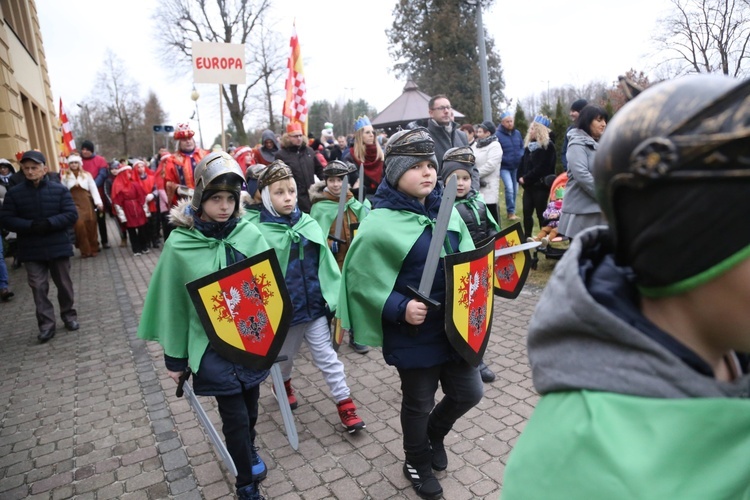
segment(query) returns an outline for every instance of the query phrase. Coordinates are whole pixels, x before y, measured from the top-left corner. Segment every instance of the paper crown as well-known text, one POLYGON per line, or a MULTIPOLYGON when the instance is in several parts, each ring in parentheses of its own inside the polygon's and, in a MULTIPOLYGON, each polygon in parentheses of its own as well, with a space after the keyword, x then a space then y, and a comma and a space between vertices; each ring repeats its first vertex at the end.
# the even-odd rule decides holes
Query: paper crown
POLYGON ((302 124, 298 122, 291 122, 287 125, 286 129, 287 133, 298 132, 302 132, 302 124))
POLYGON ((339 160, 335 160, 328 163, 323 172, 324 177, 328 178, 333 177, 341 177, 355 171, 357 169, 353 164, 339 160))
POLYGON ((362 128, 366 126, 370 126, 372 124, 367 116, 359 116, 355 122, 354 128, 355 132, 362 128))
POLYGON ((258 189, 263 189, 263 188, 281 180, 293 177, 293 174, 289 166, 281 160, 276 160, 271 163, 265 171, 261 173, 258 182, 258 189))
POLYGON ((476 158, 473 149, 469 146, 461 146, 448 149, 445 153, 443 157, 444 162, 452 161, 472 166, 476 163, 476 158))
POLYGON ((189 139, 193 137, 195 133, 190 127, 188 123, 182 123, 178 124, 173 136, 175 140, 189 139))
POLYGON ((511 111, 504 111, 500 116, 500 121, 501 121, 508 117, 510 117, 513 115, 509 112, 511 111))
POLYGON ((544 115, 539 115, 535 116, 533 121, 540 124, 545 126, 546 128, 550 128, 551 122, 550 118, 544 115))

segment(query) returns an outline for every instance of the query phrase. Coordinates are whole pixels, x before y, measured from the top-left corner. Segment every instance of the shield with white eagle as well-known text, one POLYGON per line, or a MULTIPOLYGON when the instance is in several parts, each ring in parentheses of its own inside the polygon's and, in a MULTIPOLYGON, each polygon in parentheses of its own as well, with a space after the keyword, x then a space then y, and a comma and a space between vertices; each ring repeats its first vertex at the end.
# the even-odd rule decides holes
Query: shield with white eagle
POLYGON ((490 336, 493 306, 493 285, 494 241, 491 240, 475 250, 445 255, 445 267, 447 286, 446 309, 446 333, 451 344, 467 363, 473 366, 478 366, 482 359, 490 336))
POLYGON ((523 248, 527 246, 520 222, 516 223, 501 231, 494 238, 494 249, 499 255, 495 257, 494 268, 494 293, 502 298, 513 299, 519 295, 527 279, 531 264, 531 255, 529 249, 523 248), (517 251, 510 253, 511 247, 519 247, 517 251))
POLYGON ((186 286, 211 345, 220 355, 233 362, 258 370, 269 369, 274 362, 282 346, 291 322, 293 308, 280 266, 274 250, 270 249, 191 282, 186 286))

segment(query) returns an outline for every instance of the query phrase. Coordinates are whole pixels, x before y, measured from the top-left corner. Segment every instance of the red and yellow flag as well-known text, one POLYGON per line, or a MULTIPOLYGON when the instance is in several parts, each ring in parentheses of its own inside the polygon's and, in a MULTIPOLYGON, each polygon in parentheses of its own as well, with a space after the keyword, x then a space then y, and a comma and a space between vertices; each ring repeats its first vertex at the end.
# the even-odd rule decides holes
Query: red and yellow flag
POLYGON ((62 159, 65 159, 76 150, 76 145, 73 137, 72 128, 68 120, 67 115, 64 110, 62 101, 60 97, 59 104, 58 129, 59 129, 59 150, 62 159))
POLYGON ((296 32, 296 26, 293 24, 293 33, 290 42, 291 52, 288 61, 288 74, 285 86, 285 90, 286 94, 282 112, 283 116, 288 117, 291 123, 301 123, 303 134, 307 135, 308 110, 306 92, 306 88, 303 65, 299 41, 296 32))

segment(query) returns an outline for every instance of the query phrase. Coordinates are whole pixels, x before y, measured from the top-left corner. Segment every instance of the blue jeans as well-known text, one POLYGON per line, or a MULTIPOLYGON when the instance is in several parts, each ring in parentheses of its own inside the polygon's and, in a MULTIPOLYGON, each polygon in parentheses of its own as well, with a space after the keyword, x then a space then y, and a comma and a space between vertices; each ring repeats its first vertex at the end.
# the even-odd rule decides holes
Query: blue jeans
POLYGON ((402 400, 401 417, 404 451, 409 454, 418 455, 429 451, 428 428, 431 435, 443 437, 448 434, 457 420, 477 404, 483 396, 483 386, 478 367, 472 367, 463 361, 455 361, 427 368, 411 369, 398 369, 401 380, 402 400), (435 406, 435 397, 438 387, 439 382, 445 395, 439 403, 435 406))
POLYGON ((9 278, 6 264, 4 256, 3 241, 4 240, 0 239, 0 290, 8 288, 9 284, 9 278))
POLYGON ((507 215, 515 214, 515 204, 518 191, 517 174, 517 169, 510 170, 502 169, 500 171, 500 176, 504 186, 506 207, 507 215))

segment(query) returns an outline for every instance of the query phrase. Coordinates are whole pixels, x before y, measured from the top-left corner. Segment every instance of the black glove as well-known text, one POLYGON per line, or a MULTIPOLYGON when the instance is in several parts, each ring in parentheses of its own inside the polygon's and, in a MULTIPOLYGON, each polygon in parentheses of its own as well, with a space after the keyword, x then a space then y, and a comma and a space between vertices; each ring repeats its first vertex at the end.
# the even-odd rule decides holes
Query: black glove
POLYGON ((41 219, 36 219, 32 221, 31 226, 31 232, 34 234, 44 234, 48 232, 52 228, 52 224, 48 219, 44 218, 39 218, 41 219))

